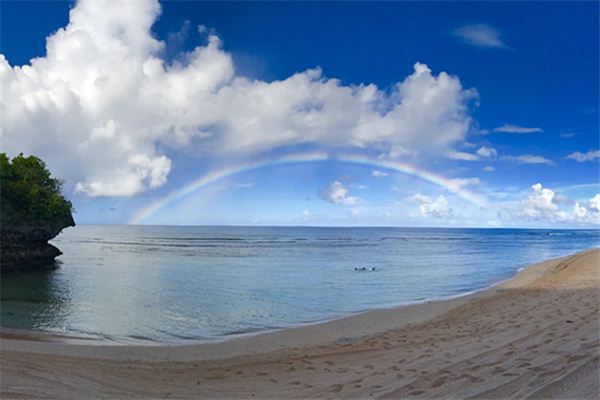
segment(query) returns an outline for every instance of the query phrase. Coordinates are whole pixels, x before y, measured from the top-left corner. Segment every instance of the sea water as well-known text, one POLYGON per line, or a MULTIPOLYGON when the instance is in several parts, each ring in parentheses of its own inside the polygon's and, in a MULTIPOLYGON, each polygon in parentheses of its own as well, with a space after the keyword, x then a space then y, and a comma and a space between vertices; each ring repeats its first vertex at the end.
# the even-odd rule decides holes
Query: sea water
POLYGON ((104 226, 83 225, 67 229, 52 242, 64 252, 52 270, 4 275, 1 284, 1 327, 46 331, 79 336, 87 336, 128 343, 176 343, 225 339, 238 335, 295 326, 345 316, 362 311, 460 295, 511 277, 525 265, 600 246, 600 230, 452 229, 384 228, 238 227, 104 226))

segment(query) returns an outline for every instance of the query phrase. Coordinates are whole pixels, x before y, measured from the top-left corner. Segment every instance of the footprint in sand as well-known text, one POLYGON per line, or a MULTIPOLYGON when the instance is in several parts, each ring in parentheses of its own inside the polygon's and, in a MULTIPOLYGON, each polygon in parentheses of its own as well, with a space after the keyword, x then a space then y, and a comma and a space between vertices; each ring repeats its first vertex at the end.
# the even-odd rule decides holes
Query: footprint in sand
POLYGON ((572 356, 567 356, 567 362, 570 363, 576 362, 586 358, 589 357, 586 355, 576 355, 572 356))
POLYGON ((337 393, 341 392, 343 390, 344 386, 343 384, 335 384, 330 386, 330 392, 337 393))
POLYGON ((445 377, 441 377, 432 383, 431 386, 434 388, 440 387, 441 386, 447 382, 447 378, 445 377))
POLYGON ((528 362, 525 362, 520 364, 516 367, 518 368, 522 368, 531 366, 532 365, 528 362))

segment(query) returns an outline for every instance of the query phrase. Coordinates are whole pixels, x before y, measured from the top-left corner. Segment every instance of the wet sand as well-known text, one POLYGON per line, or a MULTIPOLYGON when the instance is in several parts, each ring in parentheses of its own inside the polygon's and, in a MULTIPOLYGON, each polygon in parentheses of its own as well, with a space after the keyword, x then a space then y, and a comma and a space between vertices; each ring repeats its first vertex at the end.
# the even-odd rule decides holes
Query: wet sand
POLYGON ((211 344, 176 346, 113 346, 30 332, 0 331, 0 398, 353 398, 600 398, 600 250, 593 250, 528 267, 512 280, 478 293, 455 299, 386 310, 374 311, 330 322, 211 344))

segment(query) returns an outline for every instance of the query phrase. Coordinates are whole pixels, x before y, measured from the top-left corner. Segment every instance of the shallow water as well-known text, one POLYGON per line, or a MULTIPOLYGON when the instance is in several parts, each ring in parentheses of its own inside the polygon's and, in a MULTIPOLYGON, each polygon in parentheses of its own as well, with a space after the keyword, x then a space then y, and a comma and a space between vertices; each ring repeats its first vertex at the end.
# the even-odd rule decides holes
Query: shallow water
POLYGON ((528 264, 600 246, 600 230, 431 229, 399 228, 200 227, 136 226, 104 226, 82 225, 67 230, 52 242, 65 253, 59 257, 59 268, 51 271, 2 276, 0 322, 3 327, 40 330, 104 338, 121 342, 159 341, 164 342, 204 341, 227 338, 239 334, 293 326, 342 316, 370 309, 394 306, 428 299, 452 296, 482 288, 513 275, 519 268, 528 264), (367 271, 354 271, 364 266, 367 271))

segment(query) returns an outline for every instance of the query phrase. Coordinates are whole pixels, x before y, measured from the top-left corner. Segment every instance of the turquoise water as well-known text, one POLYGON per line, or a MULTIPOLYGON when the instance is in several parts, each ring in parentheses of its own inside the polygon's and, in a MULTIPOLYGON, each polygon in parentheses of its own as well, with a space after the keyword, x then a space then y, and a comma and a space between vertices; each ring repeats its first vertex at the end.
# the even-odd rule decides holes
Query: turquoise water
POLYGON ((1 284, 1 326, 11 328, 30 329, 104 338, 120 342, 166 342, 205 341, 228 338, 240 334, 281 328, 339 317, 362 311, 457 295, 482 288, 512 276, 521 266, 600 245, 600 230, 430 229, 386 228, 210 227, 110 226, 82 225, 67 230, 53 241, 64 253, 56 270, 3 276, 1 284))

